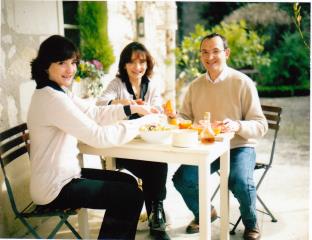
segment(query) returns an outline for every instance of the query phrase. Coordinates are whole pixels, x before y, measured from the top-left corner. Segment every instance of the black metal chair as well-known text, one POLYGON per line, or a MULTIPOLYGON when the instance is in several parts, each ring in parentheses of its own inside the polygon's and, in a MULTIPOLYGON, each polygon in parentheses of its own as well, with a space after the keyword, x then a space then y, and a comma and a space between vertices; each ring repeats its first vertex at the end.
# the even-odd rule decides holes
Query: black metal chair
MULTIPOLYGON (((270 106, 266 105, 261 105, 264 114, 268 122, 269 131, 273 132, 272 133, 272 141, 269 149, 268 149, 270 152, 270 156, 269 161, 260 161, 257 159, 255 167, 255 170, 263 170, 263 172, 260 177, 259 181, 257 182, 256 189, 258 190, 262 182, 268 171, 271 167, 273 162, 275 150, 276 140, 277 138, 280 125, 282 109, 281 107, 270 106)), ((257 192, 257 198, 258 200, 265 210, 266 211, 262 211, 258 210, 259 211, 270 216, 272 222, 277 222, 277 220, 261 198, 257 192)), ((230 230, 230 234, 234 235, 237 227, 241 220, 241 215, 234 225, 231 231, 230 230)), ((220 187, 220 184, 216 189, 212 195, 211 200, 212 201, 216 195, 220 187)))
POLYGON ((30 147, 29 135, 26 123, 24 123, 4 131, 0 133, 0 159, 1 167, 4 178, 6 188, 10 203, 15 216, 15 218, 19 219, 25 226, 30 233, 36 238, 41 238, 33 226, 26 220, 30 218, 47 217, 59 217, 60 220, 48 236, 48 238, 53 238, 63 225, 64 224, 69 228, 76 238, 81 239, 81 237, 71 224, 67 220, 71 215, 75 215, 78 213, 76 209, 58 210, 45 208, 44 206, 38 206, 31 201, 23 210, 19 210, 14 197, 14 189, 12 183, 14 179, 14 176, 9 176, 8 166, 14 161, 16 162, 17 159, 21 161, 25 161, 25 159, 29 159, 29 145, 30 147), (26 156, 27 158, 23 157, 26 156))

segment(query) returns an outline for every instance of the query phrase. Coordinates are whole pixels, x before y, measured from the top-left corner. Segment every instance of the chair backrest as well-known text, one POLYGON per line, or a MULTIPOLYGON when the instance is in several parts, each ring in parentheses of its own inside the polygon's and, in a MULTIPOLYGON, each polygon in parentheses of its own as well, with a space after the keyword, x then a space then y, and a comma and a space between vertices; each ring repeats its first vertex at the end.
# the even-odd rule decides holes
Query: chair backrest
POLYGON ((272 164, 275 150, 276 141, 278 133, 280 126, 281 117, 282 109, 281 107, 271 106, 265 105, 261 105, 263 112, 268 122, 268 126, 270 131, 274 131, 273 135, 273 139, 271 148, 270 159, 268 164, 269 166, 272 164))
POLYGON ((24 123, 4 131, 0 133, 0 159, 1 167, 4 177, 4 179, 8 194, 11 205, 13 210, 16 215, 19 214, 18 210, 16 206, 12 189, 9 179, 6 173, 6 168, 9 164, 23 155, 27 154, 29 158, 29 145, 30 147, 29 135, 26 123, 24 123))

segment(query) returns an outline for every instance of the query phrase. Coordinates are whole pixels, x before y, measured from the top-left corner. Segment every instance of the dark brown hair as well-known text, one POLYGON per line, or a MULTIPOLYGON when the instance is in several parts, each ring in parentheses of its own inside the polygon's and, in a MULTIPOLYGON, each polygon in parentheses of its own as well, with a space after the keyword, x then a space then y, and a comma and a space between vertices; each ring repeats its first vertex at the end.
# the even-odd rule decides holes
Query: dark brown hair
POLYGON ((120 58, 118 68, 118 73, 116 76, 120 78, 124 82, 129 81, 128 75, 126 70, 125 67, 126 64, 131 62, 132 54, 138 52, 138 53, 143 55, 145 58, 147 64, 147 68, 145 73, 142 78, 146 77, 150 78, 151 77, 153 72, 154 62, 152 57, 149 52, 144 45, 138 42, 132 42, 126 46, 122 51, 120 55, 120 58))
POLYGON ((52 35, 44 41, 40 45, 37 57, 31 62, 31 73, 32 77, 36 82, 37 84, 43 81, 47 81, 49 77, 47 71, 47 70, 52 63, 66 60, 72 58, 76 58, 79 62, 80 55, 78 50, 72 41, 62 36, 58 35, 52 35))
POLYGON ((200 50, 202 45, 202 44, 204 40, 209 39, 211 39, 215 37, 220 37, 222 39, 223 43, 224 50, 225 49, 229 48, 228 47, 228 44, 226 38, 222 35, 217 33, 214 33, 207 35, 202 38, 200 45, 200 50))

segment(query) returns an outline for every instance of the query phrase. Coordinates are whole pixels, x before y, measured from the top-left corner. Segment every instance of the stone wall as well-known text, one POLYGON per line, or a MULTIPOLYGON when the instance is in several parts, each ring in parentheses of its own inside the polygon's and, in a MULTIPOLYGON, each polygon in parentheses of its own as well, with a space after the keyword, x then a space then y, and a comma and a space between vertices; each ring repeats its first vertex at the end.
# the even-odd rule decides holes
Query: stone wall
POLYGON ((5 0, 1 2, 1 51, 0 106, 0 131, 17 124, 26 120, 26 115, 29 99, 28 99, 34 86, 33 82, 30 82, 30 69, 29 64, 31 59, 35 57, 37 49, 41 41, 50 35, 59 33, 58 28, 58 6, 56 2, 46 2, 38 3, 27 1, 5 0), (44 10, 47 11, 44 18, 42 15, 44 10), (55 19, 53 24, 47 19, 55 19))
POLYGON ((119 57, 120 53, 125 46, 132 41, 138 41, 144 44, 151 53, 154 58, 156 63, 154 73, 153 80, 159 83, 164 99, 174 99, 175 95, 175 58, 174 54, 175 42, 175 32, 177 27, 176 12, 176 6, 174 2, 160 1, 143 1, 131 2, 133 1, 118 2, 108 1, 109 23, 109 27, 108 29, 110 38, 113 44, 116 61, 111 67, 107 79, 110 80, 116 75, 118 66, 119 57), (144 37, 139 37, 137 31, 137 24, 136 20, 141 16, 144 20, 144 37))
MULTIPOLYGON (((30 81, 30 62, 35 57, 40 42, 48 36, 52 34, 60 34, 58 12, 59 5, 55 2, 42 2, 9 0, 1 1, 1 34, 0 97, 0 131, 26 121, 27 110, 29 105, 30 99, 35 86, 33 81, 30 81)), ((1 188, 0 197, 0 237, 9 237, 14 234, 22 237, 26 230, 14 217, 12 212, 3 182, 2 174, 0 174, 0 184, 1 188)), ((21 202, 25 200, 25 196, 29 196, 29 191, 27 185, 28 176, 25 171, 26 167, 19 164, 12 167, 10 172, 19 172, 19 177, 23 176, 23 180, 15 179, 14 184, 18 184, 17 199, 21 206, 25 207, 21 202)))

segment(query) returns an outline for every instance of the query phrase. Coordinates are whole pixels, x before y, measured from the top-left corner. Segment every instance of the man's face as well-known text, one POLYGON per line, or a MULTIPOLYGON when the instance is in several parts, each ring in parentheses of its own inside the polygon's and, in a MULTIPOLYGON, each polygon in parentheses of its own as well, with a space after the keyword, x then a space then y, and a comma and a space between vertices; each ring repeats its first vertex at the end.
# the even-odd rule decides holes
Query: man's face
POLYGON ((226 61, 229 57, 230 53, 230 48, 224 49, 223 40, 218 36, 217 36, 210 39, 205 39, 202 44, 201 47, 200 52, 201 60, 203 65, 208 72, 210 76, 218 76, 222 71, 226 65, 226 61))

